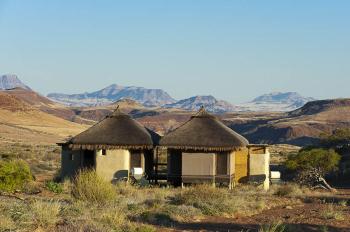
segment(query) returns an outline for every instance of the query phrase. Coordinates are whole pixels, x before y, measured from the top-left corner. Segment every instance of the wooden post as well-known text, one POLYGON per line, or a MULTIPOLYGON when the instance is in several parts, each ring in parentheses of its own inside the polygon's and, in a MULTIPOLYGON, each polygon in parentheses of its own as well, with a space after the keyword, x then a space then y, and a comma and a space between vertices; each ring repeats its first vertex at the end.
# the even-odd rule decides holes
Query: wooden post
POLYGON ((216 162, 215 162, 217 157, 217 153, 214 153, 213 160, 212 159, 213 171, 213 181, 212 186, 215 188, 216 187, 215 182, 215 177, 217 173, 216 166, 216 162))
POLYGON ((227 153, 227 155, 226 153, 227 157, 226 161, 227 159, 227 165, 226 163, 228 172, 229 180, 229 190, 232 190, 232 185, 231 170, 231 153, 227 153))
POLYGON ((158 154, 159 156, 158 146, 156 149, 156 156, 155 171, 155 184, 158 184, 158 154))

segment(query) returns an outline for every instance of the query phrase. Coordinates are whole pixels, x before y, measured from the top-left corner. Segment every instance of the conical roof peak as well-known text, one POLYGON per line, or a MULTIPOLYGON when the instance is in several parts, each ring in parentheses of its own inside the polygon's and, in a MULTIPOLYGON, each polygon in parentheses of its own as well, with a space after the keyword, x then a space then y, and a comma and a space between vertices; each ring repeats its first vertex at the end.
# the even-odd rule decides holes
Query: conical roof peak
POLYGON ((237 133, 233 130, 222 123, 219 119, 212 115, 207 112, 203 106, 197 113, 191 117, 191 119, 181 126, 165 135, 160 141, 160 146, 176 149, 180 149, 214 151, 226 151, 235 150, 236 148, 248 146, 249 142, 245 138, 237 133))
POLYGON ((103 120, 73 138, 69 141, 70 147, 77 149, 116 149, 142 149, 146 148, 149 149, 158 143, 159 135, 149 130, 126 114, 120 111, 119 105, 113 112, 103 120))
POLYGON ((205 117, 214 118, 216 117, 208 113, 203 105, 202 105, 199 110, 198 110, 196 114, 195 114, 190 118, 200 118, 205 117))
POLYGON ((130 116, 124 113, 120 110, 120 107, 121 106, 117 105, 115 110, 109 115, 107 117, 111 118, 112 117, 118 117, 122 116, 125 117, 129 117, 130 119, 130 116))

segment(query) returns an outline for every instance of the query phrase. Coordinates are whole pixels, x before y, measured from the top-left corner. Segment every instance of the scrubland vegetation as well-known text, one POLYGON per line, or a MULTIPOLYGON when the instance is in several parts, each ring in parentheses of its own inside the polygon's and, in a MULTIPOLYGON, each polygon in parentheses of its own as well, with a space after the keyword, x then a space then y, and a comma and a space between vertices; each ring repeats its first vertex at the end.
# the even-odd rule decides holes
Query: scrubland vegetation
MULTIPOLYGON (((47 182, 42 186, 40 194, 34 195, 28 194, 27 185, 24 181, 19 194, 2 195, 0 203, 0 231, 131 231, 155 231, 175 227, 177 223, 189 222, 210 216, 234 218, 253 215, 274 207, 282 207, 298 205, 308 196, 312 196, 316 193, 306 188, 301 188, 296 184, 276 186, 267 192, 257 186, 240 186, 231 191, 225 188, 214 188, 208 185, 200 185, 189 187, 183 189, 166 187, 146 187, 134 186, 124 183, 113 185, 103 180, 92 171, 83 171, 72 181, 66 180, 62 183, 47 182)), ((344 220, 344 215, 332 204, 327 205, 322 217, 326 219, 344 220)), ((260 231, 283 231, 285 230, 274 230, 275 224, 261 226, 260 231)), ((24 161, 9 161, 9 163, 21 163, 24 161)), ((330 193, 320 193, 320 196, 326 196, 330 193)), ((32 179, 27 179, 28 183, 32 183, 32 179)), ((277 228, 281 229, 284 226, 278 225, 277 228)))
MULTIPOLYGON (((214 188, 208 185, 199 185, 183 188, 148 186, 144 187, 122 183, 114 185, 104 180, 91 171, 83 171, 72 180, 63 180, 59 183, 54 175, 58 172, 59 151, 57 147, 51 146, 7 145, 5 150, 0 150, 2 157, 0 164, 0 231, 128 231, 176 231, 179 225, 184 225, 207 220, 215 220, 221 218, 228 218, 231 223, 241 223, 240 231, 297 231, 290 223, 294 223, 293 219, 287 219, 268 214, 271 210, 278 209, 290 212, 297 208, 307 207, 307 204, 314 204, 316 208, 318 221, 315 222, 319 231, 326 220, 330 224, 344 224, 349 216, 349 199, 338 201, 333 200, 333 193, 326 191, 316 191, 306 187, 302 187, 295 183, 273 185, 270 190, 266 192, 261 187, 246 185, 238 186, 232 190, 225 188, 214 188), (256 226, 246 225, 242 222, 248 221, 257 216, 256 226), (264 215, 264 220, 260 221, 259 215, 264 215)), ((307 217, 307 212, 303 212, 303 217, 307 217)))

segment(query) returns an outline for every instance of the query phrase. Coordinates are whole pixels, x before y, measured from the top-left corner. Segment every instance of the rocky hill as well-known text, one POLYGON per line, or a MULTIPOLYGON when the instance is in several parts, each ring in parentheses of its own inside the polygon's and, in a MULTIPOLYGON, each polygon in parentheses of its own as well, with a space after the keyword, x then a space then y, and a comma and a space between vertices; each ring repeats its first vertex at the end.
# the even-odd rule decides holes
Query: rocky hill
POLYGON ((147 110, 144 106, 137 102, 133 100, 129 99, 121 99, 111 104, 103 106, 87 107, 83 107, 72 109, 74 110, 76 115, 87 120, 89 120, 97 122, 103 119, 108 115, 110 114, 118 107, 122 112, 133 115, 133 112, 141 110, 147 110))
POLYGON ((166 108, 176 108, 191 111, 197 111, 201 108, 200 107, 204 106, 208 112, 216 113, 220 113, 231 112, 237 110, 237 108, 231 104, 227 102, 222 100, 218 100, 214 97, 209 95, 210 96, 196 96, 189 98, 181 100, 172 104, 168 104, 163 106, 166 108))
POLYGON ((20 87, 24 89, 30 90, 30 88, 26 85, 20 81, 20 79, 15 75, 11 74, 8 74, 0 76, 0 90, 4 90, 11 89, 18 87, 20 87))
POLYGON ((255 111, 274 112, 285 112, 294 110, 299 108, 303 106, 310 101, 314 101, 315 99, 307 97, 304 97, 299 94, 295 92, 275 92, 273 93, 265 94, 255 98, 251 102, 240 104, 239 105, 241 111, 255 111))
POLYGON ((12 111, 10 112, 21 111, 30 111, 34 109, 35 108, 31 107, 28 103, 22 101, 16 97, 12 95, 7 93, 4 91, 0 91, 0 109, 5 110, 12 111))
POLYGON ((50 144, 63 141, 68 136, 73 136, 87 128, 87 126, 71 122, 42 111, 35 106, 10 93, 7 91, 0 91, 0 142, 22 142, 39 144, 46 143, 50 144))
POLYGON ((247 117, 239 121, 232 117, 226 118, 226 123, 231 127, 248 138, 251 143, 267 143, 272 144, 281 143, 285 143, 302 146, 318 142, 319 138, 322 133, 329 133, 338 128, 350 127, 350 99, 335 99, 331 100, 323 100, 310 102, 299 109, 291 112, 272 115, 267 115, 261 118, 247 117))
POLYGON ((134 100, 138 102, 147 107, 158 106, 175 102, 175 101, 169 94, 164 91, 160 89, 148 89, 141 87, 136 87, 132 86, 128 87, 118 86, 120 85, 113 84, 101 90, 89 93, 75 94, 70 95, 66 94, 53 93, 46 95, 51 99, 58 102, 71 106, 90 106, 107 105, 119 100, 127 98, 134 100))

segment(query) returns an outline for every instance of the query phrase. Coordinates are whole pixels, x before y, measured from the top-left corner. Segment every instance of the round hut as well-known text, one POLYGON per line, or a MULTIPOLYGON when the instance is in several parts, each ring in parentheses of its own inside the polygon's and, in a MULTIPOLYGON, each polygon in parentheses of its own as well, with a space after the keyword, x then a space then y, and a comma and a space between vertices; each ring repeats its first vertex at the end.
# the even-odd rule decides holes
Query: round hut
POLYGON ((181 126, 164 136, 160 141, 160 146, 167 149, 168 159, 168 181, 176 186, 188 183, 200 183, 227 184, 231 189, 238 177, 247 177, 248 173, 248 150, 247 146, 249 143, 246 139, 225 125, 217 118, 209 113, 202 107, 197 114, 191 117, 191 119, 181 126), (243 171, 238 170, 242 165, 243 171))
POLYGON ((158 143, 159 139, 159 135, 143 126, 133 119, 128 115, 121 112, 118 107, 112 114, 107 116, 106 118, 85 131, 70 139, 67 143, 61 144, 62 148, 62 167, 61 174, 63 177, 76 175, 75 174, 79 169, 94 168, 98 174, 111 181, 128 178, 132 169, 137 168, 150 176, 153 169, 153 149, 158 143))

